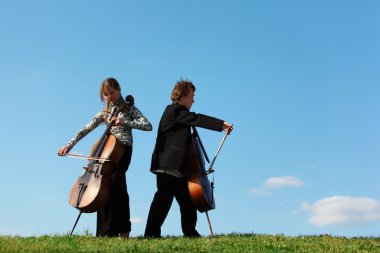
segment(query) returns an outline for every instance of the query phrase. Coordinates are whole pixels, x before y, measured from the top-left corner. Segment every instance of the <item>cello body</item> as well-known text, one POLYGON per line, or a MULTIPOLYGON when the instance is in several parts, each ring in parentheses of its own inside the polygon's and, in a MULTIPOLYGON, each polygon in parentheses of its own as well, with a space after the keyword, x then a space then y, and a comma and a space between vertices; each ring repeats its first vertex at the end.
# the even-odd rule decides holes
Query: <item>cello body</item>
POLYGON ((208 158, 204 150, 197 131, 193 127, 193 132, 189 146, 188 169, 188 188, 191 200, 198 211, 202 212, 206 212, 210 210, 215 209, 215 202, 213 194, 213 184, 209 181, 205 167, 205 157, 208 158))
MULTIPOLYGON (((111 161, 90 162, 73 186, 70 192, 69 201, 70 205, 86 213, 96 212, 100 208, 107 202, 110 192, 110 183, 114 165, 116 163, 120 160, 124 150, 124 146, 118 142, 114 136, 110 135, 100 156, 99 157, 111 160, 111 161)), ((94 145, 92 149, 94 149, 100 140, 98 140, 94 145)))
MULTIPOLYGON (((69 196, 69 204, 74 207, 85 213, 91 213, 97 211, 106 204, 110 194, 111 175, 112 175, 114 166, 120 161, 124 152, 124 145, 119 142, 109 131, 112 125, 113 124, 108 124, 106 130, 100 139, 96 141, 91 150, 90 157, 96 157, 101 159, 91 160, 84 169, 83 173, 78 178, 71 190, 69 196)), ((113 112, 111 118, 118 115, 119 111, 125 108, 126 104, 118 110, 113 112)))

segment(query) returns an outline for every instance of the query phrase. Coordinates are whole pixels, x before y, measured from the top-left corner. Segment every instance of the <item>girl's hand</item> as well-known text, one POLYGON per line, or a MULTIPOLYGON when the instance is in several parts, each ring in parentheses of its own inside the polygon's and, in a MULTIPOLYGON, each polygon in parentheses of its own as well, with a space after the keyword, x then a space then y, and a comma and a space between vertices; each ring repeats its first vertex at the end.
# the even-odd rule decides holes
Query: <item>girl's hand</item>
POLYGON ((122 125, 126 123, 121 119, 117 117, 113 117, 111 120, 111 124, 112 123, 116 125, 122 125))
POLYGON ((65 156, 68 152, 68 147, 66 146, 62 147, 58 150, 58 155, 61 156, 65 156))

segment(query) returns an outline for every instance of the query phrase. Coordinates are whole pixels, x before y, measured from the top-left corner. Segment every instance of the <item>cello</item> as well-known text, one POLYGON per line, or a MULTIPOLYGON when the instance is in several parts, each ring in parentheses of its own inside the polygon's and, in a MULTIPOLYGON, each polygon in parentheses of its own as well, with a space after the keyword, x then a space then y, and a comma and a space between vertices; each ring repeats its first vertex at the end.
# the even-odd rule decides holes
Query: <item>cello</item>
MULTIPOLYGON (((110 132, 113 122, 107 123, 107 127, 101 138, 97 140, 90 150, 89 163, 84 167, 84 170, 72 187, 69 196, 69 204, 80 211, 80 212, 71 231, 70 236, 71 236, 82 213, 90 213, 95 212, 105 205, 109 198, 111 186, 111 174, 112 176, 114 166, 120 161, 124 152, 124 145, 117 140, 110 132)), ((119 109, 115 108, 112 112, 110 118, 117 117, 120 112, 126 109, 126 107, 134 102, 133 96, 126 96, 126 103, 122 105, 119 109)))
POLYGON ((205 160, 210 163, 209 159, 196 129, 193 125, 192 129, 191 140, 189 144, 188 167, 188 188, 191 200, 198 211, 202 213, 205 212, 212 237, 214 236, 210 221, 207 211, 215 209, 214 188, 214 178, 211 182, 208 178, 208 174, 214 173, 213 165, 225 140, 227 136, 230 132, 233 125, 231 125, 224 136, 221 143, 218 148, 216 153, 212 161, 208 170, 206 170, 205 165, 205 160))

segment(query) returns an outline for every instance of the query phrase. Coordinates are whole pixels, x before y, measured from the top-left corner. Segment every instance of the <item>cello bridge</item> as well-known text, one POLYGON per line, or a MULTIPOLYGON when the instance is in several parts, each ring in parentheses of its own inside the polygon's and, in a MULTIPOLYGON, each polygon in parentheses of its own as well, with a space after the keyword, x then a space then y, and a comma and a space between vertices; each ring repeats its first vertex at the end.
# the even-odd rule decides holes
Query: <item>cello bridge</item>
POLYGON ((203 176, 210 174, 214 172, 214 169, 210 169, 208 170, 203 172, 202 175, 203 176))

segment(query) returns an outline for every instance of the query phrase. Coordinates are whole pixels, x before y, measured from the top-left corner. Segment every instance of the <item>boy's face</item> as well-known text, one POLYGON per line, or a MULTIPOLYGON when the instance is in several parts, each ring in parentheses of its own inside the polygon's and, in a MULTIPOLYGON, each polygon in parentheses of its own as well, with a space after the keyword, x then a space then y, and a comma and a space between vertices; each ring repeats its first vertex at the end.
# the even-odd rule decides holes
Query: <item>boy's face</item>
POLYGON ((191 107, 194 102, 194 98, 195 94, 194 95, 194 90, 191 88, 187 96, 181 97, 180 102, 181 104, 185 106, 190 110, 191 107))

